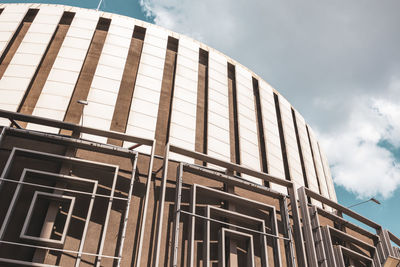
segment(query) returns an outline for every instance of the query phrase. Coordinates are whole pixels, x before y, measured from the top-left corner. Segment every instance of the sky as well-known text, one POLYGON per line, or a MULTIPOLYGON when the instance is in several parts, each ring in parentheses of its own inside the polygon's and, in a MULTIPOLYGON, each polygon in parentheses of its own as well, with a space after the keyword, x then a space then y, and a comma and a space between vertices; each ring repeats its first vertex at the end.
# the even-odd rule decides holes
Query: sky
MULTIPOLYGON (((151 22, 194 38, 228 55, 253 71, 273 86, 300 112, 315 131, 329 160, 339 202, 346 206, 359 202, 374 196, 383 203, 379 206, 371 202, 355 207, 354 210, 375 221, 400 236, 400 149, 400 15, 400 1, 396 0, 337 0, 333 1, 307 0, 297 1, 291 0, 103 0, 100 10, 129 16, 151 22)), ((44 0, 39 2, 64 4, 96 9, 98 0, 66 0, 48 1, 44 0)), ((1 2, 33 2, 27 1, 0 1, 1 2)))

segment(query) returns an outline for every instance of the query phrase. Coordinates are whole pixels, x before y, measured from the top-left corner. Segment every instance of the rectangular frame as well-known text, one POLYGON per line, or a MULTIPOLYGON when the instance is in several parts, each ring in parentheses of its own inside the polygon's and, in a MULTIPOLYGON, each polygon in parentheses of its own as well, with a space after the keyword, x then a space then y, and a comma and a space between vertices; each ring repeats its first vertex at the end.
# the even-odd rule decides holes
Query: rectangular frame
POLYGON ((75 197, 72 197, 60 194, 43 192, 39 191, 35 191, 34 195, 21 231, 20 236, 21 239, 26 239, 38 244, 41 244, 49 246, 53 245, 55 247, 63 247, 65 240, 69 227, 69 223, 71 218, 75 203, 75 197), (43 238, 39 237, 31 236, 27 234, 27 229, 31 221, 36 203, 40 197, 49 199, 53 200, 66 201, 70 202, 63 232, 60 240, 57 240, 49 238, 43 238))
POLYGON ((248 239, 247 265, 249 267, 253 267, 255 266, 254 261, 254 251, 253 236, 250 234, 248 234, 234 230, 226 228, 222 228, 220 232, 219 259, 220 257, 219 267, 226 267, 225 256, 225 237, 230 236, 236 238, 244 239, 248 239))
MULTIPOLYGON (((208 219, 203 223, 205 224, 204 228, 208 230, 204 234, 204 242, 206 246, 203 245, 203 259, 205 262, 204 266, 209 266, 210 256, 210 224, 212 216, 212 211, 215 213, 225 217, 240 221, 246 221, 246 223, 251 222, 259 226, 259 233, 261 248, 262 266, 264 267, 268 266, 268 261, 267 242, 266 238, 267 234, 265 231, 265 221, 261 219, 253 217, 248 216, 234 211, 224 209, 213 206, 207 205, 206 212, 206 216, 208 219)), ((245 227, 240 227, 240 229, 245 229, 245 227)), ((224 224, 222 221, 220 224, 224 224)))

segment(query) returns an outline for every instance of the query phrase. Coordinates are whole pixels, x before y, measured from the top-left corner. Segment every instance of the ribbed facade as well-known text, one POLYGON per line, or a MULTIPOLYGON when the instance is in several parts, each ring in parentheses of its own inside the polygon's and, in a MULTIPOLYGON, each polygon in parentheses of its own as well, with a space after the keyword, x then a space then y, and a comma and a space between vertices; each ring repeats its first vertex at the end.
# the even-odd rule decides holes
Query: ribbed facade
MULTIPOLYGON (((326 197, 336 200, 334 188, 327 164, 311 129, 289 102, 261 78, 237 62, 207 46, 189 38, 151 24, 118 15, 71 7, 46 5, 19 5, 1 5, 0 28, 1 79, 0 84, 0 108, 11 111, 79 124, 104 130, 112 130, 159 141, 160 147, 168 141, 174 145, 209 155, 292 181, 299 187, 305 185, 326 197), (88 100, 88 105, 83 107, 76 100, 88 100)), ((60 130, 29 124, 25 128, 55 133, 60 130)), ((83 135, 87 139, 107 143, 107 139, 83 135)), ((130 147, 131 143, 126 142, 121 146, 130 147)), ((150 153, 141 147, 137 149, 143 152, 150 153)), ((272 189, 282 190, 273 184, 272 189)), ((10 125, 4 119, 2 125, 10 125)), ((161 148, 155 152, 160 155, 161 148)))
POLYGON ((257 75, 230 58, 199 42, 157 26, 119 15, 67 6, 38 4, 0 4, 0 266, 205 266, 284 266, 293 267, 398 266, 396 260, 400 261, 400 239, 374 222, 337 203, 328 162, 312 129, 286 99, 257 75), (355 219, 369 226, 368 231, 354 223, 355 219), (349 222, 344 215, 354 218, 349 222))

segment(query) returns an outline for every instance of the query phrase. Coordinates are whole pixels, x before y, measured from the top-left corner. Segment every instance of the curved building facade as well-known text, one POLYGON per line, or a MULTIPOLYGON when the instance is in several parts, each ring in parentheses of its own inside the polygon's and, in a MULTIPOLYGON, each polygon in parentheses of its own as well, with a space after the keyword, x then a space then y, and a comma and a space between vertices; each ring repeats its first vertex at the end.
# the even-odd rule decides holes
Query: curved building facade
MULTIPOLYGON (((293 181, 298 187, 307 185, 313 190, 331 199, 336 200, 328 165, 313 132, 304 119, 290 104, 287 100, 257 75, 228 57, 209 47, 189 38, 151 24, 118 15, 62 6, 6 5, 1 16, 1 55, 0 108, 11 111, 79 124, 104 130, 117 131, 159 141, 160 145, 165 144, 168 136, 169 143, 293 181), (84 100, 88 102, 87 106, 80 105, 76 100, 84 100)), ((51 129, 29 124, 25 128, 57 133, 59 129, 51 129)), ((97 138, 83 135, 86 139, 107 143, 106 138, 97 138)), ((133 144, 126 142, 122 146, 128 147, 133 144)))
POLYGON ((69 266, 201 266, 225 265, 237 266, 344 266, 348 263, 381 266, 389 256, 400 257, 400 251, 387 240, 398 241, 391 233, 370 221, 366 223, 378 231, 370 233, 342 219, 342 213, 364 220, 338 204, 327 160, 312 130, 295 108, 263 79, 234 60, 203 44, 187 37, 148 23, 119 15, 67 6, 38 4, 0 4, 0 95, 1 155, 0 206, 0 265, 69 266), (331 236, 369 251, 363 254, 339 242, 329 243, 331 236), (378 244, 386 239, 386 247, 378 244))

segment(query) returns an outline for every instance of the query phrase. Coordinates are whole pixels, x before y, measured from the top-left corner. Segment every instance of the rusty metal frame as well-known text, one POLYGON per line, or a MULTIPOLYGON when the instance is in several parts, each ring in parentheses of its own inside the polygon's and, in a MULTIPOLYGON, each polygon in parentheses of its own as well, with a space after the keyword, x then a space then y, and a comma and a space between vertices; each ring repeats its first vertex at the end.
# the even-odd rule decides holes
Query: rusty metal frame
MULTIPOLYGON (((153 256, 153 266, 157 266, 159 255, 165 199, 165 187, 167 179, 166 175, 169 162, 177 162, 169 159, 169 151, 208 163, 219 168, 244 174, 286 187, 288 191, 288 196, 257 184, 247 181, 240 177, 226 175, 217 170, 193 164, 179 164, 177 174, 175 215, 174 222, 173 248, 171 252, 171 265, 176 266, 179 234, 180 208, 182 189, 182 176, 184 172, 188 172, 243 188, 279 199, 282 221, 286 236, 284 239, 286 256, 289 266, 296 266, 293 246, 291 225, 293 226, 298 266, 308 266, 307 257, 311 267, 316 266, 325 266, 330 260, 329 253, 326 249, 326 238, 330 238, 323 229, 319 229, 318 212, 341 224, 373 239, 377 250, 376 256, 382 265, 389 256, 400 257, 400 249, 391 245, 390 240, 400 247, 400 239, 374 222, 331 200, 317 194, 306 188, 301 193, 334 209, 340 214, 345 214, 375 229, 377 234, 371 233, 345 220, 339 216, 317 207, 301 204, 301 202, 305 202, 295 189, 292 182, 236 164, 214 158, 204 154, 167 144, 164 156, 164 170, 161 182, 160 198, 159 203, 155 252, 153 256), (303 239, 299 210, 297 203, 299 197, 305 231, 303 239), (289 210, 287 204, 288 197, 290 200, 292 217, 289 217, 289 210), (315 243, 319 244, 314 248, 310 248, 315 243), (310 234, 310 230, 318 229, 310 234)), ((8 111, 0 109, 0 117, 8 118, 12 121, 23 121, 68 130, 74 132, 91 134, 145 145, 152 147, 149 165, 149 174, 147 178, 143 212, 141 216, 138 248, 135 266, 140 266, 147 210, 150 185, 152 178, 152 171, 154 156, 155 140, 146 139, 112 131, 106 131, 50 119, 8 111)), ((136 161, 138 153, 123 148, 65 136, 9 127, 3 127, 0 139, 0 147, 4 136, 8 134, 59 143, 78 148, 127 157, 135 156, 136 161)), ((101 257, 109 257, 117 259, 119 265, 121 261, 126 225, 129 211, 130 195, 128 197, 123 229, 122 240, 119 249, 118 257, 107 256, 102 254, 108 221, 110 207, 113 199, 123 199, 113 196, 113 192, 111 193, 109 206, 101 239, 100 251, 97 255, 97 265, 100 264, 101 257)), ((0 179, 0 189, 3 182, 8 182, 2 175, 0 179)), ((128 190, 132 191, 133 181, 128 190)), ((97 194, 96 197, 108 197, 97 194)), ((114 176, 115 182, 118 169, 114 176)), ((114 182, 112 191, 116 187, 114 182)), ((196 214, 192 214, 193 219, 196 214)))
POLYGON ((354 251, 346 247, 339 245, 335 245, 334 248, 336 259, 336 266, 341 267, 346 267, 344 259, 344 255, 362 262, 366 264, 367 266, 372 267, 376 267, 372 259, 364 255, 354 251))
MULTIPOLYGON (((188 254, 188 266, 193 266, 194 241, 195 227, 195 217, 196 213, 195 208, 196 210, 197 195, 198 191, 207 191, 209 195, 217 196, 220 199, 228 200, 234 202, 238 204, 245 204, 254 208, 258 208, 265 211, 270 212, 268 218, 271 223, 272 229, 272 235, 268 235, 274 238, 273 246, 275 255, 274 260, 277 264, 277 266, 281 266, 281 261, 279 243, 279 234, 277 224, 276 210, 274 206, 268 205, 263 203, 238 196, 233 194, 218 190, 208 187, 197 184, 193 184, 191 188, 191 193, 190 208, 191 217, 189 220, 189 231, 188 254)), ((206 236, 209 236, 208 227, 207 228, 206 236)), ((208 246, 208 240, 205 246, 208 246)), ((207 220, 208 225, 210 220, 207 220)), ((210 216, 205 216, 208 218, 210 216)), ((265 238, 265 234, 263 237, 265 238)))
POLYGON ((69 227, 69 223, 71 219, 73 210, 75 203, 75 197, 73 197, 61 194, 50 193, 39 191, 35 191, 33 198, 23 225, 20 235, 20 239, 26 239, 31 241, 34 243, 43 244, 48 246, 63 247, 69 227), (53 200, 58 200, 66 202, 69 201, 70 203, 68 209, 67 217, 65 223, 62 235, 60 240, 49 238, 45 238, 32 236, 27 233, 28 227, 32 219, 35 205, 40 197, 45 198, 53 200))
MULTIPOLYGON (((17 184, 13 198, 9 207, 5 218, 3 221, 2 226, 0 232, 0 240, 2 240, 5 230, 9 222, 9 219, 14 208, 21 191, 22 185, 29 185, 37 187, 43 187, 49 189, 54 189, 55 187, 42 186, 42 185, 30 183, 25 182, 25 178, 28 173, 34 173, 54 178, 55 179, 66 179, 70 181, 82 183, 92 183, 93 188, 91 193, 89 192, 84 192, 85 195, 90 195, 93 201, 94 196, 96 195, 97 185, 98 184, 96 180, 84 179, 84 178, 68 176, 64 175, 56 174, 43 171, 34 170, 25 168, 22 173, 20 177, 19 181, 12 180, 1 178, 0 183, 7 182, 13 182, 17 184)), ((73 191, 74 193, 84 193, 79 191, 73 191)), ((92 211, 89 210, 88 213, 92 211)), ((67 191, 71 191, 73 190, 69 190, 67 191)))
POLYGON ((139 238, 136 262, 135 266, 139 267, 143 266, 141 264, 142 251, 143 247, 143 242, 145 233, 148 204, 148 201, 150 192, 151 182, 153 174, 153 168, 155 149, 156 145, 155 140, 152 145, 150 158, 148 170, 148 175, 146 183, 146 189, 144 199, 143 209, 140 222, 141 222, 140 227, 139 238))
MULTIPOLYGON (((307 255, 311 266, 332 266, 335 262, 335 253, 333 249, 329 247, 332 242, 330 235, 334 228, 328 231, 321 228, 318 219, 318 214, 323 215, 340 225, 350 228, 360 234, 372 239, 374 243, 374 253, 373 258, 375 267, 381 266, 389 256, 396 256, 396 248, 391 246, 390 241, 392 238, 396 240, 395 236, 386 230, 382 229, 380 225, 345 207, 310 190, 304 187, 298 188, 298 193, 302 215, 307 255), (332 212, 332 213, 315 206, 308 204, 307 198, 314 199, 334 209, 339 214, 345 214, 355 219, 376 230, 376 235, 346 220, 332 212)), ((397 238, 398 243, 400 244, 400 239, 397 238)))
MULTIPOLYGON (((203 253, 203 259, 204 263, 203 266, 209 267, 210 255, 210 224, 212 216, 212 212, 226 218, 229 218, 238 221, 255 224, 259 229, 258 233, 250 231, 259 235, 261 247, 261 256, 262 266, 264 267, 268 266, 268 261, 267 242, 266 238, 267 234, 265 230, 265 220, 245 215, 237 212, 216 207, 216 206, 207 205, 206 210, 206 215, 207 219, 204 223, 204 227, 206 230, 204 234, 203 253)), ((278 245, 278 250, 274 252, 276 255, 280 255, 279 244, 278 245)), ((245 227, 239 227, 239 229, 250 230, 245 227)), ((218 222, 221 224, 226 224, 223 222, 218 222)), ((267 235, 270 236, 276 236, 274 235, 267 235)), ((233 226, 232 228, 237 228, 233 226)))
MULTIPOLYGON (((274 183, 286 187, 288 191, 288 195, 291 204, 291 208, 294 232, 294 237, 296 250, 297 262, 300 267, 307 266, 307 262, 303 240, 303 235, 301 225, 296 193, 293 182, 271 175, 257 171, 251 169, 237 164, 214 158, 202 153, 185 149, 174 145, 170 145, 170 151, 221 167, 231 171, 235 171, 240 173, 249 175, 270 183, 274 183)), ((212 171, 199 165, 191 164, 184 164, 186 170, 191 169, 194 174, 200 174, 207 177, 211 176, 216 180, 223 180, 233 185, 242 187, 249 190, 266 194, 272 196, 284 198, 287 197, 287 195, 278 192, 262 185, 259 185, 239 177, 222 175, 219 171, 212 171)), ((296 264, 292 242, 288 242, 289 252, 286 250, 289 255, 288 260, 288 266, 296 266, 296 264)), ((291 231, 288 223, 289 219, 288 214, 285 218, 286 223, 284 223, 286 229, 291 235, 291 231)), ((284 211, 288 211, 287 207, 284 211)))
MULTIPOLYGON (((119 244, 119 251, 118 253, 119 257, 115 257, 118 261, 118 267, 121 263, 122 253, 123 249, 131 199, 131 194, 133 190, 134 178, 136 170, 137 159, 139 153, 128 149, 106 144, 103 144, 85 140, 72 138, 67 136, 45 133, 23 129, 17 129, 9 127, 3 127, 0 138, 0 146, 5 135, 13 135, 19 137, 32 138, 40 141, 44 141, 71 146, 77 148, 120 156, 131 158, 134 162, 128 196, 127 198, 123 198, 112 196, 107 196, 99 194, 94 194, 94 197, 104 197, 112 199, 127 201, 124 221, 122 229, 121 240, 119 244)), ((155 140, 150 140, 108 131, 102 131, 104 136, 113 136, 113 138, 119 138, 125 140, 140 142, 145 145, 149 145, 153 146, 155 140)), ((59 124, 63 129, 70 129, 69 124, 67 123, 49 120, 47 119, 37 118, 33 116, 27 116, 20 114, 16 115, 22 115, 22 119, 32 120, 33 123, 37 122, 37 119, 47 125, 59 124)), ((78 256, 77 265, 79 265, 80 258, 82 254, 83 244, 80 249, 81 251, 78 256)), ((98 265, 102 257, 102 253, 98 253, 97 264, 98 265)), ((106 230, 105 226, 102 236, 102 240, 104 241, 106 230)), ((92 131, 89 129, 83 129, 83 131, 92 131)), ((65 189, 64 191, 74 191, 65 189)), ((99 248, 102 250, 103 245, 99 248)), ((113 205, 109 202, 109 206, 113 205)), ((118 171, 114 173, 117 175, 118 171)), ((103 255, 107 258, 109 256, 103 255)), ((10 182, 14 182, 11 179, 10 182)))
POLYGON ((219 266, 222 267, 226 267, 225 254, 225 238, 229 236, 231 238, 247 239, 247 245, 248 249, 247 254, 247 266, 249 267, 253 267, 255 266, 254 259, 254 252, 253 235, 234 230, 226 228, 223 227, 220 231, 219 254, 219 266))
MULTIPOLYGON (((175 216, 173 226, 173 237, 172 241, 173 247, 171 251, 171 266, 177 266, 178 262, 179 238, 180 234, 180 221, 181 213, 185 213, 192 217, 191 220, 195 217, 202 217, 194 213, 181 210, 182 182, 184 172, 200 175, 207 178, 231 184, 242 188, 249 189, 255 192, 262 193, 279 199, 280 203, 282 222, 285 233, 285 237, 277 237, 285 241, 285 249, 288 266, 297 266, 295 260, 293 248, 293 243, 290 224, 289 223, 289 215, 286 200, 287 196, 264 186, 253 183, 237 177, 227 175, 214 170, 193 164, 184 163, 180 163, 177 168, 175 205, 175 216)), ((308 266, 300 262, 299 266, 308 266)), ((191 241, 189 237, 189 247, 191 241)), ((204 220, 208 218, 203 216, 204 220)), ((226 192, 218 191, 224 193, 226 192)), ((260 203, 264 205, 266 204, 260 203)))
MULTIPOLYGON (((103 245, 104 247, 105 234, 107 230, 107 226, 115 187, 117 177, 119 168, 118 166, 108 164, 85 160, 74 158, 53 154, 14 147, 11 152, 8 159, 4 169, 0 177, 0 190, 3 185, 11 169, 16 156, 31 156, 37 159, 47 160, 61 162, 71 162, 79 165, 80 164, 106 170, 113 171, 114 174, 111 193, 108 197, 110 199, 105 220, 105 224, 100 242, 100 247, 97 254, 97 264, 99 264, 102 257, 108 255, 102 255, 103 245)), ((83 248, 88 226, 88 220, 90 220, 91 213, 93 206, 93 201, 91 201, 89 207, 88 211, 85 225, 82 237, 79 248, 79 251, 76 252, 77 258, 75 266, 79 266, 81 258, 83 254, 83 248)), ((0 232, 1 233, 0 238, 3 236, 5 229, 4 223, 0 232)), ((51 174, 60 177, 66 177, 68 176, 56 174, 51 174)), ((31 246, 37 248, 40 246, 31 246)), ((52 248, 46 248, 51 250, 52 248)), ((6 242, 0 241, 2 243, 6 242)))

